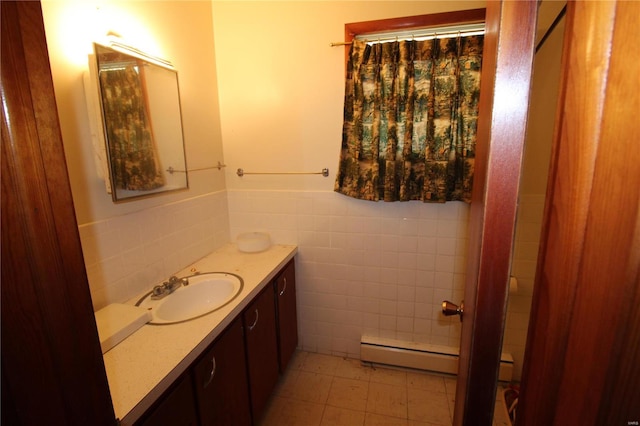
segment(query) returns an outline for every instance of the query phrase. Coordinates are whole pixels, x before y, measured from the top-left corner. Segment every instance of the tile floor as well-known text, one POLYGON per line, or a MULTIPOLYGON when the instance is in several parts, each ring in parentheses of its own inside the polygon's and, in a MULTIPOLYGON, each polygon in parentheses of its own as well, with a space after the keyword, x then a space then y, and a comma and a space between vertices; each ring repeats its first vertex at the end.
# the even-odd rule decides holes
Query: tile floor
MULTIPOLYGON (((390 426, 401 425, 408 426, 451 425, 452 421, 456 382, 454 376, 403 369, 394 369, 368 365, 357 360, 307 352, 297 351, 287 370, 278 383, 260 426, 339 426, 376 426, 381 425, 390 426)), ((508 426, 501 400, 496 400, 494 426, 508 426)))

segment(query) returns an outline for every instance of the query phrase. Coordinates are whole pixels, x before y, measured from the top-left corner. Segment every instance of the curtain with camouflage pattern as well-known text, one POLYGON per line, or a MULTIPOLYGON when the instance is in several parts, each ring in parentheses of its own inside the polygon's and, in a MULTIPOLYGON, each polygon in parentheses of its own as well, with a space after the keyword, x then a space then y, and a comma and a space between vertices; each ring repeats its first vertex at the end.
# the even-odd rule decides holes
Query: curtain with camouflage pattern
POLYGON ((412 40, 371 44, 356 39, 352 44, 347 69, 345 96, 343 135, 340 163, 334 191, 356 198, 365 200, 442 202, 456 200, 470 202, 473 177, 483 39, 482 35, 419 41, 412 40))

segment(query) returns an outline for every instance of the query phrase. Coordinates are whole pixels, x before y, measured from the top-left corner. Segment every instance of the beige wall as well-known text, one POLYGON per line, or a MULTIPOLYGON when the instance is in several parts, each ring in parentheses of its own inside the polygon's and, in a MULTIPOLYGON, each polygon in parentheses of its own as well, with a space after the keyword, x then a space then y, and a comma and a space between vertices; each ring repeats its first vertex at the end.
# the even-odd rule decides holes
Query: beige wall
POLYGON ((42 4, 47 40, 62 133, 78 223, 85 224, 225 189, 224 175, 216 170, 191 173, 189 177, 191 189, 180 193, 115 205, 97 174, 93 155, 90 129, 83 85, 83 74, 87 69, 88 54, 92 52, 92 43, 103 39, 110 30, 121 35, 126 42, 149 53, 170 60, 178 71, 188 168, 199 168, 213 165, 223 160, 219 118, 211 3, 203 1, 110 1, 44 0, 42 4))
POLYGON ((297 244, 298 311, 300 344, 306 350, 358 358, 360 338, 363 334, 401 340, 457 347, 459 343, 460 321, 440 315, 442 299, 461 300, 463 292, 467 230, 468 205, 458 202, 437 205, 418 202, 392 203, 361 201, 332 192, 341 143, 344 87, 344 47, 330 47, 330 43, 344 40, 344 23, 484 7, 484 2, 394 1, 327 1, 251 2, 213 1, 213 13, 224 153, 228 168, 226 172, 231 240, 242 231, 268 230, 275 242, 297 244), (330 169, 330 176, 236 176, 236 168, 249 172, 317 172, 326 167, 330 169))
POLYGON ((227 165, 227 189, 277 189, 332 190, 341 142, 344 87, 344 47, 330 47, 331 42, 344 41, 344 23, 408 16, 484 7, 484 1, 259 1, 213 1, 213 13, 224 150, 227 165), (248 171, 319 171, 329 167, 329 178, 317 177, 246 176, 240 179, 235 172, 238 167, 248 171))
POLYGON ((115 31, 129 44, 151 54, 170 60, 178 71, 187 163, 189 168, 201 168, 224 162, 220 129, 211 3, 207 1, 116 1, 44 0, 42 6, 52 73, 67 164, 94 308, 99 309, 110 303, 126 301, 229 241, 229 225, 224 174, 216 169, 189 173, 190 190, 118 204, 114 204, 96 170, 83 83, 83 77, 93 42, 103 40, 108 31, 115 31))
POLYGON ((347 2, 316 1, 112 2, 89 3, 63 1, 45 2, 43 8, 62 130, 94 306, 125 301, 246 230, 268 230, 276 243, 298 244, 299 313, 301 345, 308 350, 358 357, 361 334, 458 347, 460 327, 457 320, 443 317, 439 312, 441 299, 460 300, 463 294, 468 206, 458 202, 437 205, 421 203, 374 203, 350 199, 332 191, 341 140, 344 81, 344 48, 331 48, 328 43, 343 40, 344 23, 482 7, 484 2, 413 1, 347 2), (93 39, 105 32, 108 27, 153 53, 171 59, 179 71, 188 161, 191 168, 204 167, 225 160, 227 170, 191 173, 191 191, 114 206, 95 173, 81 77, 93 39), (331 176, 235 176, 237 167, 250 171, 319 171, 328 166, 331 176))

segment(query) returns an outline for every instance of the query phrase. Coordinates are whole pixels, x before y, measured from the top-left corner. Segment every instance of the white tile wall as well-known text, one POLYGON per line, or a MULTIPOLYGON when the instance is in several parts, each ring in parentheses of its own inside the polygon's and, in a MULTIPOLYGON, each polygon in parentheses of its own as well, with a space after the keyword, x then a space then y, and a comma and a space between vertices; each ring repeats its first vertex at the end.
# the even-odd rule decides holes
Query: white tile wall
POLYGON ((511 353, 514 359, 514 380, 519 380, 521 374, 532 298, 538 251, 545 199, 544 195, 521 195, 519 202, 511 275, 516 277, 518 281, 518 290, 509 294, 509 299, 503 346, 503 351, 511 353))
MULTIPOLYGON (((268 231, 275 243, 297 244, 299 248, 297 268, 300 344, 304 350, 358 358, 361 334, 458 347, 460 334, 460 321, 440 315, 440 302, 444 299, 463 300, 467 241, 468 206, 464 203, 428 204, 419 202, 391 203, 361 201, 326 191, 234 191, 213 193, 79 227, 94 308, 99 309, 111 303, 124 302, 231 240, 241 232, 268 231)), ((544 197, 521 197, 512 272, 519 280, 519 293, 511 294, 503 350, 514 355, 516 378, 520 374, 530 307, 544 197)))
POLYGON ((80 225, 79 229, 94 309, 97 310, 109 304, 128 300, 223 245, 229 241, 229 223, 226 191, 221 191, 92 223, 80 225))
POLYGON ((319 191, 247 191, 233 190, 228 193, 231 240, 241 232, 268 231, 275 243, 290 243, 299 245, 297 269, 300 344, 304 350, 359 358, 359 342, 362 334, 458 347, 460 334, 460 321, 441 316, 440 305, 442 299, 462 300, 467 239, 468 205, 464 203, 428 204, 419 202, 389 203, 356 200, 333 192, 319 191))

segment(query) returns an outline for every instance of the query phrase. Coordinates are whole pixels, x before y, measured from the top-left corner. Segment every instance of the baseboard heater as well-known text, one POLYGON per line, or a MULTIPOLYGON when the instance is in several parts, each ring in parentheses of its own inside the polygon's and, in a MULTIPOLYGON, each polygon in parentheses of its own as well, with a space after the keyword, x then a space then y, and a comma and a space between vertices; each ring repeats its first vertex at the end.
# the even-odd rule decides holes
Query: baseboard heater
MULTIPOLYGON (((360 353, 361 361, 394 366, 418 369, 451 374, 457 374, 459 353, 458 348, 411 342, 368 336, 362 336, 360 353)), ((502 353, 499 372, 499 380, 508 382, 512 380, 513 366, 513 357, 507 353, 502 353)))

